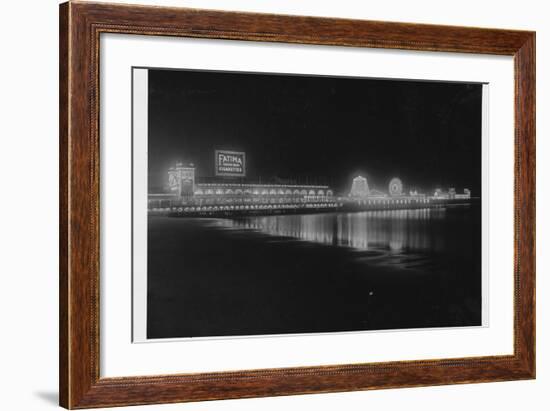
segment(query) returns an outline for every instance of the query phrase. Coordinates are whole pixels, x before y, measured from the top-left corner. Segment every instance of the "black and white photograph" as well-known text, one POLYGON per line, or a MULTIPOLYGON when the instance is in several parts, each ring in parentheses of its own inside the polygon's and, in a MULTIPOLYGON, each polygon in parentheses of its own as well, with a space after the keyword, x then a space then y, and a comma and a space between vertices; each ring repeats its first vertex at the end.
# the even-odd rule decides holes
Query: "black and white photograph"
POLYGON ((135 210, 133 216, 146 216, 146 301, 146 340, 198 337, 221 337, 482 326, 482 149, 484 84, 475 83, 171 69, 133 68, 147 77, 147 169, 147 212, 135 210))

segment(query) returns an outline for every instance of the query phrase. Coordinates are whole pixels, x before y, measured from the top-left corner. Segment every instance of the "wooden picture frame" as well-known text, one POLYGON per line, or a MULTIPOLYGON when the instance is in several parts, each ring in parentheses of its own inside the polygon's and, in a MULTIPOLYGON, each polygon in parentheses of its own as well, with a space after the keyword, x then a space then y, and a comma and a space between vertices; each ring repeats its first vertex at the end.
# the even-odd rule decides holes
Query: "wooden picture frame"
POLYGON ((69 409, 314 393, 529 379, 535 378, 535 32, 292 16, 212 11, 191 9, 70 2, 60 5, 60 369, 60 405, 69 409), (478 53, 513 56, 515 76, 515 132, 514 355, 381 363, 252 370, 144 377, 100 378, 99 365, 99 243, 99 63, 100 37, 101 33, 124 33, 128 34, 261 41, 443 52, 478 53))

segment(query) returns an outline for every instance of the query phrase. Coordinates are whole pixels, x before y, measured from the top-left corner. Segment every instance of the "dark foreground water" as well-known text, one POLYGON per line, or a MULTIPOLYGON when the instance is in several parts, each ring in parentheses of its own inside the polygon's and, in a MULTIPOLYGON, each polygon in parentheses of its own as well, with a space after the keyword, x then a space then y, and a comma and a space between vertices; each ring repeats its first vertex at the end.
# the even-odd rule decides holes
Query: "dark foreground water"
POLYGON ((161 338, 298 333, 481 325, 481 215, 479 206, 455 208, 255 217, 236 219, 191 219, 149 216, 148 235, 148 338, 161 338))

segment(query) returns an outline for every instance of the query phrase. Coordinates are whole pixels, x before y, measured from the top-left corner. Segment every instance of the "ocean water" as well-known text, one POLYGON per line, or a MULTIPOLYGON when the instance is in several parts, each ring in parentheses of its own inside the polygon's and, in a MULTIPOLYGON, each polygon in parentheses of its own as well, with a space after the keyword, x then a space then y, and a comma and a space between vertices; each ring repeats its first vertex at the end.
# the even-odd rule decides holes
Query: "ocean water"
POLYGON ((481 211, 478 205, 434 209, 369 211, 365 212, 261 216, 232 219, 184 218, 150 216, 148 223, 148 338, 163 338, 254 335, 465 326, 481 326, 481 211))

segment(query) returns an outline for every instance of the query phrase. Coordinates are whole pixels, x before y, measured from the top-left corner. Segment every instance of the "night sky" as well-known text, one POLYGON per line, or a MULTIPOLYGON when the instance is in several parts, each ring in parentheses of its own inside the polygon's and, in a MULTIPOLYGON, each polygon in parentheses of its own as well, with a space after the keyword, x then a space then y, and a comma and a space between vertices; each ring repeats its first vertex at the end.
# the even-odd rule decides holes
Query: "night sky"
POLYGON ((475 196, 480 196, 481 180, 481 114, 482 84, 385 80, 375 79, 194 71, 149 70, 149 186, 151 191, 160 191, 167 179, 167 169, 177 161, 194 162, 198 180, 214 177, 214 149, 245 151, 247 158, 247 181, 314 183, 329 184, 338 192, 349 192, 352 177, 359 174, 367 177, 371 188, 387 191, 387 184, 392 177, 401 177, 405 190, 416 189, 427 192, 437 188, 470 188, 475 196))

